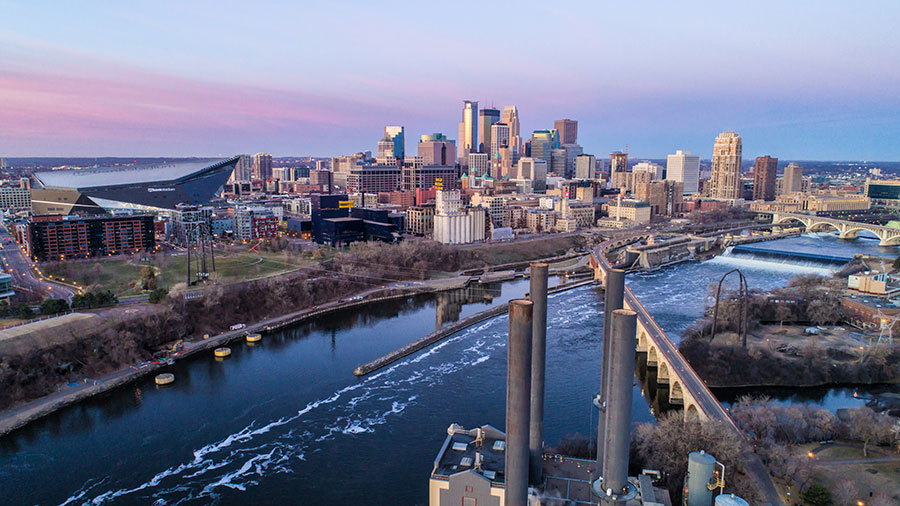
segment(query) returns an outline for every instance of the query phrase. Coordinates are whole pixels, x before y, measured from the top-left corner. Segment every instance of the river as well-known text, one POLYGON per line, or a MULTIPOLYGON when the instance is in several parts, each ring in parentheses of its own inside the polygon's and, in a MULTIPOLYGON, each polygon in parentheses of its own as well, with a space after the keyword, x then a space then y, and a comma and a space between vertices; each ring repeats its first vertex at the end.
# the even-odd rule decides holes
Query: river
MULTIPOLYGON (((450 422, 469 427, 487 423, 503 428, 504 414, 507 318, 502 316, 474 326, 370 376, 358 380, 351 372, 356 366, 433 330, 439 325, 487 308, 486 293, 496 305, 527 292, 528 281, 519 280, 489 287, 380 304, 355 313, 346 312, 266 336, 261 346, 234 345, 232 358, 218 362, 211 356, 197 356, 171 366, 177 381, 169 388, 156 388, 148 378, 55 413, 0 440, 0 484, 4 504, 297 504, 316 505, 357 503, 403 505, 427 504, 427 479, 450 422)), ((549 296, 545 440, 552 445, 569 433, 593 434, 597 418, 589 400, 599 387, 603 297, 590 285, 549 296)), ((673 340, 702 313, 708 284, 739 264, 752 288, 766 289, 782 285, 804 266, 782 266, 743 258, 721 257, 709 261, 681 264, 650 273, 629 276, 628 283, 673 340)), ((872 246, 867 242, 844 243, 831 236, 818 235, 774 241, 769 246, 855 249, 872 246)), ((637 385, 632 410, 634 421, 652 421, 650 410, 637 385)))

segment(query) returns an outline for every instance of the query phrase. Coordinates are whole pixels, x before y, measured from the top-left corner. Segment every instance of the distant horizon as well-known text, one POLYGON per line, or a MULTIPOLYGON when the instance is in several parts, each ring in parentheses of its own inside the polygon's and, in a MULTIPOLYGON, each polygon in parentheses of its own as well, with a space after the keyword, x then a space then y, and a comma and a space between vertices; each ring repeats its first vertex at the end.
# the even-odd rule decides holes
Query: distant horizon
POLYGON ((787 160, 900 160, 900 32, 893 27, 900 14, 900 2, 880 0, 851 5, 835 0, 760 1, 751 4, 661 3, 645 8, 623 3, 581 1, 560 6, 526 1, 515 6, 460 0, 451 6, 425 2, 391 5, 360 3, 305 5, 221 1, 211 10, 207 5, 164 1, 145 4, 64 3, 49 9, 38 3, 6 3, 4 9, 5 28, 0 34, 0 156, 91 156, 99 151, 117 157, 150 152, 189 153, 258 152, 309 152, 344 154, 375 149, 384 125, 404 125, 411 147, 421 134, 440 132, 456 140, 463 100, 477 100, 480 106, 518 106, 523 139, 565 117, 579 121, 578 143, 590 154, 625 150, 663 156, 680 148, 709 157, 717 134, 730 129, 741 134, 746 159, 768 154, 787 160))

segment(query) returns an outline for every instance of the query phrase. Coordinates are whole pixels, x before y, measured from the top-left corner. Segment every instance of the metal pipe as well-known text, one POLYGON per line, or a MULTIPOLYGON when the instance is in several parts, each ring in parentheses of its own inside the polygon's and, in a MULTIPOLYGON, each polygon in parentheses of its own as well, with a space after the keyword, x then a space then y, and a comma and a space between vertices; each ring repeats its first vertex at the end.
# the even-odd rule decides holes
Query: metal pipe
POLYGON ((505 470, 505 506, 520 506, 527 505, 529 464, 529 439, 531 384, 533 304, 530 300, 516 299, 509 302, 508 366, 507 386, 505 470))
POLYGON ((626 495, 628 488, 627 478, 629 454, 633 384, 637 327, 636 312, 625 309, 618 309, 613 312, 612 321, 610 355, 610 382, 607 391, 608 396, 607 423, 605 438, 605 451, 602 470, 602 490, 610 491, 617 496, 626 495))
POLYGON ((607 398, 606 390, 609 383, 608 375, 610 355, 609 349, 611 340, 610 335, 612 314, 616 310, 623 308, 624 302, 625 271, 621 269, 611 269, 607 272, 605 293, 602 353, 601 380, 601 390, 596 399, 597 405, 600 411, 598 421, 597 450, 596 456, 598 464, 597 469, 598 474, 602 469, 602 465, 604 449, 604 438, 606 423, 606 416, 605 409, 607 398))
POLYGON ((542 484, 544 407, 545 387, 547 312, 548 264, 541 262, 531 263, 530 294, 533 305, 531 380, 530 420, 529 442, 530 480, 531 485, 536 486, 542 484))

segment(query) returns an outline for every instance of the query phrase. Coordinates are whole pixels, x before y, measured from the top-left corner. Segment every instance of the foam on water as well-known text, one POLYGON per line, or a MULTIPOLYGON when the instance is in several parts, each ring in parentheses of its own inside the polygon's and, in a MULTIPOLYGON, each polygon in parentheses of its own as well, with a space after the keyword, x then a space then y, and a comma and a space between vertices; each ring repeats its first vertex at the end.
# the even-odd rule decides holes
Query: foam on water
POLYGON ((459 371, 485 363, 505 347, 506 317, 497 317, 456 334, 421 353, 397 362, 384 370, 337 390, 331 395, 308 403, 294 414, 261 424, 255 421, 217 441, 205 445, 191 452, 192 459, 168 468, 136 486, 119 488, 97 493, 103 482, 88 482, 62 504, 105 504, 126 496, 152 497, 160 504, 175 504, 200 498, 215 498, 224 490, 244 491, 268 475, 293 472, 292 464, 304 461, 306 452, 322 450, 329 440, 339 437, 364 437, 395 417, 400 417, 418 398, 413 389, 432 388, 459 371), (472 343, 460 351, 448 354, 441 352, 459 343, 472 343))

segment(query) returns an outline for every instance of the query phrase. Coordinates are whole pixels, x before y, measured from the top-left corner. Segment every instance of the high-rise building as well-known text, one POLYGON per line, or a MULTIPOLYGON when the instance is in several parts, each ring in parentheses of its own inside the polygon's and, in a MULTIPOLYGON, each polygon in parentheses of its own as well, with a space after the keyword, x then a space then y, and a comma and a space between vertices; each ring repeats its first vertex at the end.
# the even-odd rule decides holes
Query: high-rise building
POLYGON ((554 121, 554 129, 558 130, 560 135, 560 145, 573 144, 577 144, 577 131, 578 121, 567 119, 562 119, 554 121))
POLYGON ((393 143, 393 156, 398 160, 402 160, 405 156, 405 134, 403 126, 384 126, 384 139, 390 139, 393 143))
POLYGON ((546 189, 547 162, 545 160, 528 157, 519 158, 517 179, 528 180, 532 181, 532 187, 536 192, 543 193, 546 189))
POLYGON ((667 156, 666 179, 668 180, 683 183, 683 188, 684 194, 692 194, 697 193, 699 189, 700 157, 697 155, 692 155, 689 151, 677 150, 675 154, 671 154, 667 156))
POLYGON ((594 179, 596 176, 596 159, 594 155, 586 154, 576 156, 575 161, 575 179, 594 179))
POLYGON ((272 178, 272 155, 265 153, 258 153, 253 156, 252 163, 252 175, 254 179, 264 180, 268 180, 272 178))
POLYGON ((641 162, 634 165, 631 171, 635 173, 642 172, 646 172, 650 174, 650 180, 658 180, 663 178, 663 167, 658 164, 650 162, 641 162))
POLYGON ((250 181, 252 178, 252 163, 250 155, 242 154, 244 155, 238 155, 238 161, 235 166, 235 168, 228 182, 241 181, 250 181))
POLYGON ((459 157, 460 165, 465 166, 468 162, 468 154, 471 152, 477 152, 479 139, 478 134, 478 102, 466 100, 462 112, 462 120, 459 124, 459 157))
POLYGON ((775 190, 776 172, 778 159, 767 155, 755 158, 753 196, 753 200, 773 201, 775 197, 775 190))
POLYGON ((455 141, 447 139, 441 132, 428 135, 422 135, 418 145, 418 156, 422 158, 423 165, 454 165, 457 160, 457 147, 455 141))
POLYGON ((561 148, 565 150, 566 156, 564 173, 564 177, 569 178, 573 178, 575 171, 575 159, 583 153, 583 148, 577 144, 564 144, 561 148))
POLYGON ((802 168, 797 163, 791 162, 785 167, 782 193, 785 194, 797 193, 802 191, 802 168))
POLYGON ((470 178, 481 177, 491 174, 491 164, 489 156, 487 153, 469 153, 468 162, 468 175, 470 178))
POLYGON ((554 136, 550 130, 535 130, 532 135, 530 158, 538 158, 550 162, 551 158, 551 152, 553 148, 554 136))
POLYGON ((560 149, 552 149, 549 164, 549 171, 560 177, 566 177, 566 171, 567 153, 566 149, 558 148, 560 149))
POLYGON ((387 136, 378 141, 376 160, 380 163, 387 164, 392 163, 396 163, 395 148, 394 140, 387 136))
POLYGON ((609 157, 610 159, 610 173, 627 172, 627 154, 620 151, 610 153, 609 157))
POLYGON ((716 138, 712 160, 712 170, 709 195, 713 198, 723 200, 742 199, 742 190, 740 178, 741 174, 742 142, 741 138, 736 132, 728 131, 722 133, 716 138))
POLYGON ((501 114, 501 122, 509 126, 510 130, 510 146, 515 148, 517 154, 523 154, 522 148, 523 150, 520 128, 520 122, 517 107, 513 105, 514 106, 505 106, 501 114))
POLYGON ((504 167, 508 168, 511 162, 510 141, 510 126, 501 122, 491 125, 491 145, 490 152, 491 174, 495 179, 501 177, 504 167))
POLYGON ((496 123, 500 123, 500 110, 493 108, 484 108, 479 111, 479 152, 489 154, 492 147, 491 133, 492 134, 491 126, 496 123))

